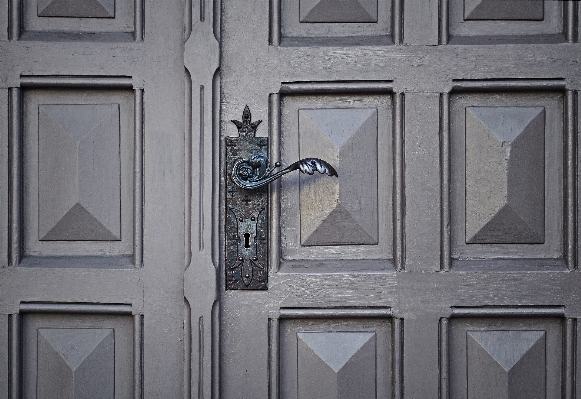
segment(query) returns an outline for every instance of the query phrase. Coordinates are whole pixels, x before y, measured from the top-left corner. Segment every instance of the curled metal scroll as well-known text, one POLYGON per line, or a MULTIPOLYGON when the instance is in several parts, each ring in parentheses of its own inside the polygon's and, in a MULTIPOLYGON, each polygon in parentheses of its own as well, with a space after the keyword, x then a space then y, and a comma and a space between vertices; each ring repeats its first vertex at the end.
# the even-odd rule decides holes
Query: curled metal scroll
POLYGON ((325 161, 317 158, 308 158, 302 159, 275 173, 273 173, 275 169, 281 166, 280 162, 276 162, 274 167, 268 167, 268 157, 263 154, 253 154, 250 159, 240 159, 236 161, 232 169, 231 178, 236 185, 244 189, 255 189, 264 186, 286 174, 295 170, 298 170, 303 173, 311 175, 317 172, 331 176, 339 176, 334 167, 325 161))

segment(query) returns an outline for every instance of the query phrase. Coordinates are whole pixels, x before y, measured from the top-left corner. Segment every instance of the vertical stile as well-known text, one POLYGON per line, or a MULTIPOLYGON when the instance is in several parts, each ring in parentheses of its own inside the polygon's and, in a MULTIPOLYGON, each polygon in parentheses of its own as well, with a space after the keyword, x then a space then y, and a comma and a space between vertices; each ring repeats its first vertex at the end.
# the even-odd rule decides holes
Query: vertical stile
POLYGON ((134 157, 134 249, 134 266, 141 269, 143 262, 143 209, 144 205, 143 194, 143 161, 143 138, 144 140, 143 110, 144 90, 139 88, 135 90, 135 134, 134 157))
POLYGON ((449 167, 450 159, 450 155, 449 112, 449 106, 450 96, 448 92, 441 95, 440 108, 440 160, 441 182, 441 271, 450 271, 451 267, 450 238, 450 171, 449 167))

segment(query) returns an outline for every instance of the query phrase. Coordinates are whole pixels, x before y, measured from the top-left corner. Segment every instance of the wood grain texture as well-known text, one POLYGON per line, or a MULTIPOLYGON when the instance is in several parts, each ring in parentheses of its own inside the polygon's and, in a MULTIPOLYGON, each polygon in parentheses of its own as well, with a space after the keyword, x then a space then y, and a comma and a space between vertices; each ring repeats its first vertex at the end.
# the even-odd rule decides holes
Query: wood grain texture
POLYGON ((435 0, 414 0, 410 1, 406 1, 403 8, 404 12, 403 19, 403 43, 407 45, 434 45, 438 44, 438 34, 439 24, 438 11, 440 2, 435 0))
POLYGON ((0 4, 0 15, 3 15, 0 19, 0 40, 2 41, 6 41, 8 40, 9 30, 9 2, 7 1, 0 4))
POLYGON ((440 192, 440 150, 439 146, 440 138, 439 131, 433 127, 438 125, 440 116, 440 98, 439 94, 408 93, 405 97, 405 113, 406 117, 404 134, 405 138, 405 234, 406 247, 405 260, 405 267, 408 272, 439 269, 440 247, 440 200, 438 196, 424 195, 428 192, 435 193, 440 192), (414 251, 419 247, 426 248, 422 251, 414 251))

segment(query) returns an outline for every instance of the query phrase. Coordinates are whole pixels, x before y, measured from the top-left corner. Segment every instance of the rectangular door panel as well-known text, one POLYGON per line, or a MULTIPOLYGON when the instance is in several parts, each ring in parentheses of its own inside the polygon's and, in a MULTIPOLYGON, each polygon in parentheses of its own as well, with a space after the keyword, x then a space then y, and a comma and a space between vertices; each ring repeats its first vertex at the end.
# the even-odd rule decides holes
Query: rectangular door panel
MULTIPOLYGON (((41 262, 40 257, 95 256, 101 255, 124 257, 131 265, 134 246, 134 160, 135 129, 134 124, 134 91, 72 91, 26 90, 24 94, 24 201, 25 205, 23 262, 27 265, 29 256, 35 265, 41 262)), ((118 260, 112 264, 120 265, 118 260)))
POLYGON ((564 152, 563 93, 520 93, 495 92, 452 95, 450 111, 451 213, 452 258, 467 264, 468 260, 497 259, 547 259, 549 265, 565 267, 564 248, 564 182, 563 160, 564 152))
POLYGON ((340 177, 292 175, 283 178, 281 185, 281 270, 292 271, 315 267, 309 271, 340 270, 359 270, 368 266, 376 270, 393 269, 392 206, 393 166, 392 143, 392 103, 390 95, 315 95, 305 96, 297 95, 281 97, 281 159, 289 163, 293 159, 316 157, 326 160, 336 168, 340 177), (363 259, 370 260, 364 266, 359 262, 363 259), (354 260, 349 267, 349 258, 354 260))
POLYGON ((143 5, 141 0, 98 0, 78 1, 56 0, 34 0, 30 1, 14 0, 13 5, 12 22, 14 39, 51 41, 49 40, 124 41, 140 40, 142 36, 143 5))

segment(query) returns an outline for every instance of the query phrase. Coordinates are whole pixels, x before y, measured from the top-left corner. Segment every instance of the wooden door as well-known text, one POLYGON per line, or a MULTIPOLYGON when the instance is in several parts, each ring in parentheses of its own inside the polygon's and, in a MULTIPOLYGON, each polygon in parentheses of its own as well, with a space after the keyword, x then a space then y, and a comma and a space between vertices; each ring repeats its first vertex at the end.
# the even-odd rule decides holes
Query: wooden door
POLYGON ((578 355, 578 172, 579 8, 575 2, 456 0, 330 1, 288 0, 149 2, 141 0, 49 1, 12 0, 0 4, 0 308, 0 397, 160 397, 285 398, 289 397, 426 398, 574 398, 578 387, 578 355), (269 287, 267 291, 224 290, 225 137, 237 135, 230 119, 238 119, 247 103, 255 119, 264 120, 257 134, 270 137, 270 157, 287 165, 302 157, 321 157, 337 167, 340 177, 289 175, 270 187, 269 287))
MULTIPOLYGON (((355 1, 267 0, 222 2, 220 142, 224 147, 224 137, 237 135, 231 119, 238 119, 248 103, 254 120, 263 119, 257 134, 270 137, 271 160, 287 165, 303 157, 321 157, 336 166, 340 177, 288 175, 270 186, 270 255, 268 291, 225 290, 223 243, 220 247, 220 398, 572 398, 576 389, 579 301, 577 198, 577 92, 579 85, 578 7, 575 2, 455 0, 355 1)), ((224 185, 228 171, 222 170, 220 212, 224 224, 224 185)))
POLYGON ((188 19, 181 2, 153 2, 138 0, 63 1, 59 0, 11 0, 0 3, 0 267, 0 398, 183 398, 184 365, 183 322, 184 307, 183 276, 187 260, 185 256, 184 136, 185 117, 184 26, 188 19))

